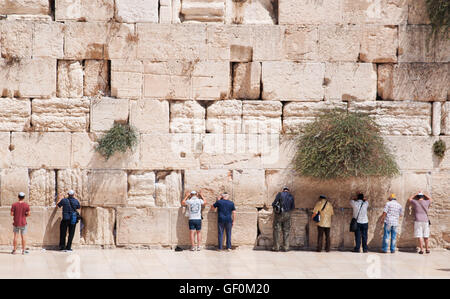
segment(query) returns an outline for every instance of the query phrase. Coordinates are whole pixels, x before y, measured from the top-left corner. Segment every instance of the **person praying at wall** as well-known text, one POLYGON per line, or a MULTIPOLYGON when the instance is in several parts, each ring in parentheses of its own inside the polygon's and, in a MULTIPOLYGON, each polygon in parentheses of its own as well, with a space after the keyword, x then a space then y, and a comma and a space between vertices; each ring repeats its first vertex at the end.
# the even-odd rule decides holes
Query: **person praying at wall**
POLYGON ((432 202, 432 198, 420 191, 418 193, 412 196, 408 199, 409 203, 413 206, 415 214, 414 231, 414 237, 418 239, 419 247, 419 254, 423 254, 423 239, 425 243, 426 254, 430 253, 429 246, 430 225, 430 221, 428 215, 428 210, 432 202))
POLYGON ((202 195, 201 191, 197 194, 196 190, 195 191, 187 192, 185 197, 182 202, 182 205, 187 207, 189 215, 189 224, 191 247, 191 251, 200 251, 201 249, 202 235, 201 237, 202 217, 202 207, 206 206, 206 201, 202 195), (195 235, 197 235, 197 246, 195 246, 195 235))
POLYGON ((234 203, 229 198, 229 193, 224 192, 212 206, 212 209, 218 212, 218 250, 222 250, 223 244, 223 238, 224 230, 226 233, 226 247, 227 251, 230 251, 232 247, 231 242, 231 235, 232 229, 235 219, 235 213, 236 209, 234 203))
POLYGON ((60 225, 60 235, 59 250, 72 251, 71 248, 77 222, 74 216, 76 214, 77 210, 81 208, 79 201, 74 197, 75 192, 71 189, 68 193, 68 197, 66 198, 59 199, 56 204, 58 208, 62 207, 62 219, 60 225), (68 234, 67 245, 66 240, 67 230, 68 234))

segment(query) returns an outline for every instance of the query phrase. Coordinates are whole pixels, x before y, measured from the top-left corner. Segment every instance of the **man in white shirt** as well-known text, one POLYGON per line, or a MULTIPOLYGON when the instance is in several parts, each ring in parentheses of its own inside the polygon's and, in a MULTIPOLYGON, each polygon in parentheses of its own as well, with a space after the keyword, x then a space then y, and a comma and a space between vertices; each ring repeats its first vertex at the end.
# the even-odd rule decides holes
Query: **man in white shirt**
POLYGON ((360 252, 361 242, 362 241, 363 252, 366 253, 368 252, 367 240, 368 236, 367 237, 368 229, 368 220, 367 211, 369 204, 367 200, 362 193, 359 193, 356 199, 349 200, 353 210, 353 218, 357 219, 357 229, 355 232, 355 247, 353 251, 358 253, 360 252))
POLYGON ((383 253, 387 253, 388 249, 388 243, 389 235, 391 239, 390 244, 390 252, 395 254, 396 241, 397 229, 400 217, 403 213, 403 209, 401 205, 397 202, 395 194, 391 194, 384 208, 384 212, 380 218, 380 222, 384 222, 384 231, 382 245, 382 249, 383 253))
POLYGON ((189 194, 188 192, 182 202, 182 206, 187 206, 189 213, 189 225, 191 246, 191 251, 201 250, 201 244, 202 238, 201 234, 202 214, 202 207, 206 206, 206 201, 202 195, 200 190, 199 194, 195 191, 191 191, 189 194), (195 234, 197 234, 197 246, 195 246, 195 234))

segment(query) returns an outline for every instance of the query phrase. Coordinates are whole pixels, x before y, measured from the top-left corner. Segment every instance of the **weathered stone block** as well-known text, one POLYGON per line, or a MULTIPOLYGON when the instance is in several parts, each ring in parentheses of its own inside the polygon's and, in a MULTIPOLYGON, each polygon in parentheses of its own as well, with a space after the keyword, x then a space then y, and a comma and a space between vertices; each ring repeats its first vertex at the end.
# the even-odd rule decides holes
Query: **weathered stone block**
POLYGON ((72 169, 63 169, 57 170, 56 174, 57 186, 57 190, 58 198, 62 198, 67 197, 69 189, 75 191, 75 198, 77 198, 82 206, 88 206, 89 204, 90 193, 89 189, 88 170, 82 170, 78 168, 72 169))
POLYGON ((397 62, 398 36, 398 31, 397 27, 376 25, 372 26, 369 25, 364 27, 362 35, 359 59, 364 62, 371 62, 382 63, 397 62))
POLYGON ((1 57, 6 58, 13 58, 15 59, 28 58, 28 59, 32 57, 33 37, 33 23, 24 21, 2 21, 0 24, 0 35, 1 57))
POLYGON ((320 63, 303 63, 305 64, 290 62, 262 62, 262 82, 263 86, 262 97, 265 100, 305 101, 319 101, 323 100, 324 93, 323 82, 325 71, 325 65, 320 63))
POLYGON ((66 24, 64 49, 65 59, 105 59, 105 46, 114 34, 114 29, 121 25, 114 27, 110 24, 94 22, 73 22, 66 24))
POLYGON ((49 1, 45 0, 20 0, 10 1, 6 0, 0 2, 0 14, 7 14, 5 15, 14 14, 27 14, 44 15, 49 14, 50 7, 49 6, 49 1))
POLYGON ((278 101, 243 101, 242 132, 248 134, 277 134, 281 131, 282 127, 281 119, 282 111, 282 103, 278 101))
POLYGON ((60 23, 54 22, 48 23, 35 23, 34 26, 33 51, 33 57, 47 57, 56 58, 60 59, 64 57, 64 33, 65 25, 60 23))
POLYGON ((360 51, 361 27, 358 25, 324 25, 319 27, 319 55, 322 61, 336 61, 357 62, 360 51))
POLYGON ((450 102, 444 102, 446 103, 442 103, 441 114, 441 133, 445 135, 450 135, 450 102))
POLYGON ((82 214, 84 227, 82 231, 82 235, 81 244, 88 245, 115 245, 114 238, 115 210, 111 209, 98 207, 94 208, 88 207, 82 207, 82 214))
POLYGON ((261 64, 258 62, 251 62, 247 63, 238 63, 233 65, 233 98, 244 99, 259 99, 260 95, 261 68, 261 64))
POLYGON ((430 37, 432 32, 431 26, 415 25, 404 25, 399 27, 399 62, 435 62, 435 57, 436 49, 430 41, 430 37))
POLYGON ((155 206, 155 193, 156 189, 155 184, 156 180, 155 173, 150 171, 143 172, 141 171, 136 171, 128 174, 128 195, 127 204, 128 206, 143 207, 150 207, 155 206))
POLYGON ((130 98, 135 99, 141 97, 141 93, 143 81, 143 67, 142 62, 138 61, 116 60, 112 60, 111 65, 111 95, 115 97, 124 98, 130 98))
POLYGON ((45 100, 36 99, 32 101, 32 113, 31 122, 34 130, 39 131, 86 131, 89 126, 89 120, 90 102, 88 98, 72 98, 68 99, 62 98, 53 98, 51 99, 43 99, 45 100))
POLYGON ((134 24, 118 23, 113 23, 108 29, 106 43, 104 50, 105 52, 105 59, 124 59, 131 60, 136 59, 137 53, 137 45, 139 40, 139 36, 136 31, 134 24))
POLYGON ((39 206, 48 206, 55 202, 56 190, 56 176, 53 170, 40 169, 38 170, 31 170, 29 174, 30 185, 29 188, 29 201, 30 205, 39 206))
POLYGON ((206 28, 208 59, 215 60, 230 60, 234 62, 248 62, 253 61, 253 49, 254 45, 253 40, 253 29, 249 26, 242 26, 212 25, 208 24, 206 28))
POLYGON ((433 168, 433 153, 432 146, 435 140, 435 139, 428 137, 420 137, 393 136, 384 138, 387 145, 387 147, 392 151, 395 156, 400 169, 405 170, 427 170, 433 168))
POLYGON ((264 203, 265 197, 265 171, 261 169, 248 169, 244 170, 233 170, 233 200, 237 206, 241 206, 262 207, 264 203))
POLYGON ((420 63, 404 63, 393 65, 380 65, 378 68, 378 93, 383 100, 399 100, 430 101, 446 101, 448 94, 449 70, 450 64, 420 63))
POLYGON ((199 192, 201 191, 208 205, 213 204, 222 193, 226 192, 231 195, 233 187, 232 182, 233 182, 232 171, 225 169, 203 169, 199 170, 186 170, 184 178, 184 190, 189 192, 193 190, 199 192))
POLYGON ((231 24, 277 24, 278 15, 277 14, 278 3, 274 0, 266 0, 244 1, 238 1, 226 0, 226 23, 231 24))
POLYGON ((42 168, 65 168, 70 165, 71 155, 69 149, 71 146, 71 134, 69 133, 56 132, 40 133, 27 133, 13 132, 12 135, 11 143, 14 149, 12 152, 12 164, 17 167, 42 168))
POLYGON ((285 54, 284 43, 285 29, 283 26, 267 25, 262 25, 253 27, 253 57, 254 61, 277 61, 282 60, 285 54))
POLYGON ((72 98, 77 98, 83 96, 83 79, 84 77, 83 68, 80 61, 72 61, 58 60, 58 67, 57 92, 57 96, 63 98, 67 97, 72 98))
MULTIPOLYGON (((173 6, 176 5, 171 2, 173 1, 160 1, 159 4, 159 23, 164 24, 170 24, 172 23, 173 13, 173 6)), ((176 0, 178 1, 180 0, 176 0)))
POLYGON ((198 22, 223 22, 225 15, 225 0, 211 0, 207 1, 191 0, 181 0, 181 14, 183 22, 191 22, 189 21, 198 22))
POLYGON ((104 95, 109 94, 109 66, 108 61, 104 60, 86 60, 84 63, 84 96, 95 96, 100 93, 104 95))
POLYGON ((90 22, 95 21, 107 21, 114 17, 114 1, 112 0, 55 0, 55 17, 56 21, 86 21, 90 22))
POLYGON ((97 101, 91 102, 91 122, 90 130, 91 132, 98 131, 108 131, 113 125, 115 121, 122 122, 127 122, 129 114, 129 101, 126 99, 120 99, 104 97, 97 101))
POLYGON ((297 0, 286 0, 282 1, 279 1, 279 24, 308 24, 331 23, 341 23, 342 19, 341 0, 321 1, 297 0))
POLYGON ((343 18, 343 23, 372 23, 386 25, 395 25, 400 24, 406 21, 408 13, 408 0, 371 0, 367 1, 363 0, 343 0, 342 4, 343 18))
POLYGON ((31 108, 31 104, 29 99, 0 98, 0 131, 22 131, 29 128, 30 124, 31 108))
POLYGON ((125 171, 117 170, 93 170, 88 173, 89 190, 90 196, 90 206, 111 207, 125 205, 127 200, 127 175, 125 171))
POLYGON ((183 185, 182 182, 182 174, 177 171, 163 171, 157 173, 156 178, 156 185, 155 183, 156 191, 156 198, 155 202, 157 206, 162 207, 180 207, 181 205, 183 185))
POLYGON ((212 100, 227 99, 229 94, 230 86, 230 64, 226 62, 216 61, 201 61, 194 65, 192 83, 192 98, 198 100, 212 100))
POLYGON ((144 133, 169 133, 169 102, 165 100, 151 100, 148 99, 144 100, 140 100, 131 102, 130 115, 130 122, 139 132, 144 133))
POLYGON ((18 196, 19 192, 24 192, 25 194, 26 201, 29 201, 29 180, 28 169, 24 168, 12 168, 10 169, 4 169, 0 171, 0 183, 1 181, 0 190, 0 200, 1 206, 10 206, 18 200, 18 196))
POLYGON ((377 94, 377 66, 370 63, 331 63, 326 64, 325 77, 324 81, 326 82, 325 93, 325 100, 350 101, 375 101, 377 94))
POLYGON ((0 132, 0 168, 9 168, 11 162, 10 141, 10 133, 8 132, 0 132))
POLYGON ((438 172, 433 172, 431 175, 431 194, 433 200, 432 202, 433 208, 439 211, 446 210, 450 210, 450 200, 447 194, 447 192, 450 182, 450 176, 448 171, 442 171, 438 172))
POLYGON ((233 222, 232 236, 231 240, 232 242, 232 246, 250 245, 255 246, 257 241, 257 225, 258 221, 257 218, 258 216, 257 209, 244 208, 238 206, 236 212, 236 216, 234 224, 233 222))
POLYGON ((181 101, 177 102, 171 102, 170 107, 170 133, 205 133, 205 116, 206 112, 204 107, 200 105, 197 101, 181 101))
POLYGON ((375 101, 371 102, 350 102, 350 111, 356 111, 365 113, 371 116, 380 125, 382 135, 418 135, 427 136, 431 134, 431 106, 429 103, 384 101, 375 101))
POLYGON ((222 101, 218 101, 211 105, 207 108, 206 131, 209 133, 220 133, 227 134, 234 133, 238 134, 241 133, 242 119, 242 101, 236 100, 224 100, 222 101))
POLYGON ((319 31, 317 27, 313 26, 288 26, 286 29, 284 43, 285 41, 286 53, 286 57, 288 60, 299 61, 317 61, 319 58, 319 31))
POLYGON ((408 24, 430 24, 429 16, 427 12, 426 1, 427 0, 409 0, 408 3, 408 24))
POLYGON ((144 0, 116 0, 116 14, 115 16, 117 21, 125 23, 142 23, 146 22, 153 23, 158 23, 158 16, 159 0, 152 0, 148 1, 144 0))

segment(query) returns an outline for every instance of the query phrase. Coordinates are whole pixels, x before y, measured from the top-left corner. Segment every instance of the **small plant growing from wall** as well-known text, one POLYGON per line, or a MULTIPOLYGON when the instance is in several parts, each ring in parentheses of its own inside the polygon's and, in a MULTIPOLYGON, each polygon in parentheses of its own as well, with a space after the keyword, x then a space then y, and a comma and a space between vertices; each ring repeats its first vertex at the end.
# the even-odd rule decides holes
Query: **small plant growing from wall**
POLYGON ((442 34, 444 38, 448 38, 448 30, 450 26, 450 0, 426 0, 427 11, 433 30, 433 36, 436 36, 442 34))
POLYGON ((296 172, 303 176, 326 180, 331 179, 343 179, 353 177, 366 177, 370 176, 387 177, 392 177, 400 173, 398 167, 393 156, 385 145, 378 126, 375 121, 365 114, 337 109, 322 112, 312 123, 305 126, 302 134, 297 132, 297 150, 294 160, 294 168, 296 172))
POLYGON ((445 155, 446 147, 446 143, 442 140, 437 140, 433 145, 433 151, 435 155, 442 159, 445 155))
POLYGON ((117 152, 126 152, 128 149, 133 150, 138 143, 138 139, 136 131, 133 127, 127 124, 123 124, 115 122, 112 128, 103 136, 98 140, 98 144, 95 149, 98 152, 107 160, 117 152))

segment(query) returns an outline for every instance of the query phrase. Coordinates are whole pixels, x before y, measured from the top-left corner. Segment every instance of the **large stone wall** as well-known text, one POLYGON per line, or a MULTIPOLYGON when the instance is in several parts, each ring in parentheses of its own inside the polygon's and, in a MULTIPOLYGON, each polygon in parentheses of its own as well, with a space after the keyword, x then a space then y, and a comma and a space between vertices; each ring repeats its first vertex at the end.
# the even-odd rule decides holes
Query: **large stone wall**
MULTIPOLYGON (((270 204, 282 185, 290 185, 296 200, 290 244, 297 247, 314 247, 317 232, 309 216, 319 193, 329 195, 335 208, 332 235, 334 248, 352 247, 353 239, 347 228, 350 217, 349 198, 358 191, 365 192, 371 201, 369 241, 373 248, 381 245, 381 226, 376 222, 390 193, 395 192, 407 211, 402 219, 399 247, 414 247, 411 209, 405 200, 420 189, 430 192, 434 200, 430 213, 432 228, 431 244, 435 247, 450 247, 450 161, 447 155, 442 161, 433 155, 432 144, 440 138, 450 144, 449 60, 450 44, 449 39, 439 39, 429 44, 430 26, 423 0, 118 0, 30 0, 0 1, 0 245, 11 244, 9 209, 19 191, 25 192, 32 209, 30 220, 30 244, 34 246, 57 245, 60 214, 53 206, 55 198, 73 188, 82 204, 83 226, 75 241, 78 246, 168 246, 189 244, 187 222, 180 200, 186 190, 203 189, 208 202, 212 204, 219 192, 229 192, 237 207, 237 219, 233 235, 234 245, 271 246, 272 240, 270 204), (392 179, 361 179, 327 182, 319 182, 294 175, 290 161, 295 151, 295 144, 289 134, 302 129, 321 109, 339 107, 368 113, 380 124, 387 143, 396 156, 401 169, 401 175, 392 179), (97 141, 116 121, 131 123, 139 132, 139 144, 134 151, 115 155, 106 162, 94 149, 97 141)), ((208 206, 204 212, 204 245, 216 245, 216 215, 208 206)))

